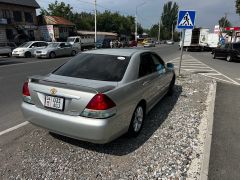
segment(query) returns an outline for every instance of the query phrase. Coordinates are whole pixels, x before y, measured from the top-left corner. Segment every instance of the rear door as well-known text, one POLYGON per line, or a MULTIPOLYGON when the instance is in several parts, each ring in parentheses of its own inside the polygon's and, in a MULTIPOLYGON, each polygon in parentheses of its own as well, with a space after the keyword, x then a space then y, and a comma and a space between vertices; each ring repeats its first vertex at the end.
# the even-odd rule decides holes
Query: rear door
POLYGON ((156 96, 158 95, 157 91, 156 86, 155 87, 157 81, 158 75, 155 65, 152 58, 151 53, 142 53, 140 57, 140 61, 139 72, 138 77, 142 86, 144 94, 143 95, 147 102, 149 107, 150 107, 154 104, 156 96))

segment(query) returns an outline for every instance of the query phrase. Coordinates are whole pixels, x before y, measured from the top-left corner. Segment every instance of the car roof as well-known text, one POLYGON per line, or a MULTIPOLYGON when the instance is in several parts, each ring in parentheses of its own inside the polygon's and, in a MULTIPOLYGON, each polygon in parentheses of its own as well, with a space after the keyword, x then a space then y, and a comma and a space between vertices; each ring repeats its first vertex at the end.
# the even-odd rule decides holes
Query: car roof
POLYGON ((131 56, 136 53, 151 52, 148 50, 133 48, 127 48, 125 49, 104 49, 92 50, 84 52, 82 53, 97 54, 113 55, 120 56, 131 56))

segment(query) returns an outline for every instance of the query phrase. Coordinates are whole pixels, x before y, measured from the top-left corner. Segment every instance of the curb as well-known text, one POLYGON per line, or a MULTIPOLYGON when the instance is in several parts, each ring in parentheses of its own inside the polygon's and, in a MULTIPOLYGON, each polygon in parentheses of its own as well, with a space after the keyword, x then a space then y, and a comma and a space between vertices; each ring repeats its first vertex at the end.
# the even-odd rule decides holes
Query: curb
POLYGON ((210 90, 209 97, 211 97, 210 101, 209 102, 208 117, 208 121, 207 128, 206 137, 204 145, 204 149, 202 161, 200 175, 200 180, 208 180, 209 162, 210 158, 210 154, 212 137, 213 122, 214 118, 214 113, 215 101, 217 85, 216 81, 214 81, 214 83, 210 86, 210 90))

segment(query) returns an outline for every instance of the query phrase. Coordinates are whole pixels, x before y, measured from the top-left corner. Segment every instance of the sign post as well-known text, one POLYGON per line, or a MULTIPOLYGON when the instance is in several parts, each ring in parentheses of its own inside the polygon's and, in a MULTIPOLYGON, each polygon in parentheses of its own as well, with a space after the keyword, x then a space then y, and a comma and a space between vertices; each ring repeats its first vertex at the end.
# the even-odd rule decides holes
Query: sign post
POLYGON ((183 52, 184 42, 186 29, 193 29, 195 24, 195 18, 196 12, 194 11, 185 10, 183 11, 179 11, 178 18, 178 29, 183 29, 182 34, 181 51, 179 66, 179 76, 180 76, 182 60, 183 52))

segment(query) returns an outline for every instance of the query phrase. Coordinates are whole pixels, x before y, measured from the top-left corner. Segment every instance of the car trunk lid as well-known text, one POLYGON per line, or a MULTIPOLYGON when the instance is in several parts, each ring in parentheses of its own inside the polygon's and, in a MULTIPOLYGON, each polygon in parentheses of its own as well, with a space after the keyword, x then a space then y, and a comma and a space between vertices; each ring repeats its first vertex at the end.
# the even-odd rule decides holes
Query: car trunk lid
POLYGON ((31 97, 33 102, 36 106, 40 108, 47 109, 50 111, 55 111, 59 113, 76 116, 80 115, 87 105, 92 98, 98 93, 104 93, 113 89, 117 86, 117 82, 106 82, 91 80, 81 79, 77 78, 67 77, 51 74, 47 76, 34 76, 30 78, 29 87, 31 97), (63 109, 59 111, 60 110, 45 107, 46 96, 62 98, 63 100, 63 109))

